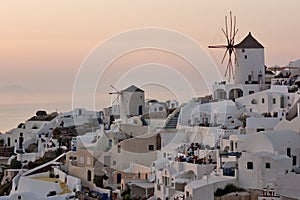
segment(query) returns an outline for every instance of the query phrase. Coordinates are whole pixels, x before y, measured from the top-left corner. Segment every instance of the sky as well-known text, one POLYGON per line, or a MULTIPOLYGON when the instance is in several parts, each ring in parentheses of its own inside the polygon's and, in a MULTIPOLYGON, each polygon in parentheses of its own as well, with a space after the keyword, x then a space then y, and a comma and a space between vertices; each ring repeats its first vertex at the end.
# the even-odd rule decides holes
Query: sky
MULTIPOLYGON (((225 39, 220 29, 224 26, 224 18, 231 10, 237 17, 237 25, 239 30, 236 41, 241 41, 251 30, 253 36, 265 46, 265 60, 267 66, 280 65, 285 65, 290 61, 298 59, 300 50, 300 17, 299 13, 300 1, 296 0, 283 1, 265 0, 240 1, 236 0, 211 0, 207 1, 197 0, 109 0, 105 1, 99 0, 82 1, 84 0, 45 0, 41 1, 29 0, 25 1, 5 0, 0 2, 0 90, 1 104, 48 102, 71 102, 74 82, 79 69, 86 58, 97 46, 111 37, 122 32, 144 27, 159 27, 174 30, 189 36, 203 47, 216 63, 222 73, 225 67, 219 64, 222 51, 212 51, 207 48, 208 45, 224 43, 225 39)), ((98 98, 101 106, 107 106, 111 100, 108 94, 109 87, 113 74, 117 74, 119 69, 127 65, 153 63, 161 62, 161 57, 170 67, 174 66, 182 61, 167 53, 158 53, 154 51, 146 51, 142 52, 135 52, 113 63, 114 67, 106 76, 107 81, 102 85, 98 85, 104 93, 98 98)), ((148 98, 174 98, 171 92, 155 86, 151 88, 148 84, 142 89, 149 89, 148 98)), ((186 63, 182 63, 181 68, 177 66, 178 70, 183 72, 186 63)))

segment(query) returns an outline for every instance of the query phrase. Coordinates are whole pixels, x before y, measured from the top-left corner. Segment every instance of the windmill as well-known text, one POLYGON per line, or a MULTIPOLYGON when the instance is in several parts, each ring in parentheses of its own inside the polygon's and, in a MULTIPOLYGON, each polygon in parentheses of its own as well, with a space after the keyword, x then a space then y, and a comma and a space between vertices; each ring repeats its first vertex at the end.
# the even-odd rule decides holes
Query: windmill
POLYGON ((234 43, 235 37, 238 31, 238 29, 236 29, 236 16, 232 16, 231 10, 230 12, 230 23, 229 21, 230 26, 228 27, 227 15, 226 17, 225 15, 225 31, 223 27, 222 30, 222 31, 226 38, 227 42, 227 44, 223 45, 217 45, 207 46, 210 48, 219 48, 226 49, 223 57, 221 63, 223 64, 224 61, 227 55, 228 55, 228 60, 226 69, 225 74, 226 77, 228 73, 228 80, 230 83, 231 75, 234 80, 234 69, 232 61, 232 54, 234 54, 234 56, 235 62, 238 66, 236 53, 235 50, 234 46, 235 47, 234 43))
POLYGON ((127 112, 125 100, 126 100, 123 94, 123 91, 118 90, 118 89, 111 85, 111 88, 115 91, 113 92, 109 92, 110 95, 117 95, 117 97, 113 100, 112 104, 114 105, 118 105, 119 107, 120 113, 120 117, 122 121, 126 121, 127 117, 127 112))

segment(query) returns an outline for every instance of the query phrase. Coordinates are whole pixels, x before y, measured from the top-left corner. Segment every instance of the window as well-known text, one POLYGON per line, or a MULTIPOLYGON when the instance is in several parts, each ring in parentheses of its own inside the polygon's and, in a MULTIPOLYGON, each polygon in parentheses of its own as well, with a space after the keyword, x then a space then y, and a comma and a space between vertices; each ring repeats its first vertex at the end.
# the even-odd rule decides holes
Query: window
POLYGON ((245 51, 245 49, 242 49, 242 53, 246 52, 245 51))
POLYGON ((117 151, 119 153, 121 153, 121 146, 119 145, 116 147, 118 148, 117 151))
POLYGON ((190 192, 186 191, 186 197, 189 197, 189 193, 190 192))
POLYGON ((154 145, 149 145, 148 148, 149 151, 154 151, 154 145))
POLYGON ((245 55, 244 58, 247 59, 247 55, 245 55))
POLYGON ((234 151, 234 144, 233 146, 234 143, 231 139, 230 144, 230 151, 234 151))
POLYGON ((138 177, 140 180, 141 175, 139 171, 138 173, 138 177))
POLYGON ((169 184, 169 178, 167 177, 163 177, 163 181, 165 186, 168 186, 169 184))
POLYGON ((116 165, 116 161, 113 161, 113 165, 116 165))
POLYGON ((263 128, 257 128, 256 131, 257 132, 265 131, 265 129, 263 128))
POLYGON ((276 104, 276 98, 273 98, 273 104, 276 104))
POLYGON ((251 109, 250 107, 249 112, 252 112, 252 108, 251 109))
POLYGON ((271 167, 271 165, 268 161, 266 164, 265 162, 265 167, 266 169, 270 169, 271 167))
POLYGON ((159 107, 159 111, 163 111, 163 107, 159 107))
POLYGON ((249 170, 253 170, 253 162, 247 162, 247 169, 249 170))
POLYGON ((248 75, 248 81, 251 81, 251 75, 248 75))
POLYGON ((254 93, 254 91, 249 91, 249 95, 254 93))
POLYGON ((87 157, 87 161, 86 159, 87 165, 91 165, 91 158, 89 157, 87 157))
POLYGON ((157 185, 157 190, 160 191, 161 189, 160 185, 158 183, 157 185))
POLYGON ((83 156, 79 156, 78 162, 82 164, 84 164, 84 157, 83 156))
POLYGON ((265 102, 265 99, 263 97, 262 99, 262 104, 266 103, 265 102))
POLYGON ((23 135, 23 132, 20 132, 20 137, 24 136, 23 135))

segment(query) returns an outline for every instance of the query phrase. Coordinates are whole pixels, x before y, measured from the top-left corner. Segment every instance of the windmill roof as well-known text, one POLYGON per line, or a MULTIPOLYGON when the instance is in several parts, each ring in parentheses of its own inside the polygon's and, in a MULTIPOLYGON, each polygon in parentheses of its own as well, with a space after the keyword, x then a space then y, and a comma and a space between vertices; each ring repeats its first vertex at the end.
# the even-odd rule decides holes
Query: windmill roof
POLYGON ((134 85, 131 85, 131 86, 123 90, 123 92, 144 92, 144 91, 134 85))
POLYGON ((239 44, 235 45, 235 48, 264 48, 263 45, 260 44, 251 34, 251 32, 249 32, 249 33, 239 44))

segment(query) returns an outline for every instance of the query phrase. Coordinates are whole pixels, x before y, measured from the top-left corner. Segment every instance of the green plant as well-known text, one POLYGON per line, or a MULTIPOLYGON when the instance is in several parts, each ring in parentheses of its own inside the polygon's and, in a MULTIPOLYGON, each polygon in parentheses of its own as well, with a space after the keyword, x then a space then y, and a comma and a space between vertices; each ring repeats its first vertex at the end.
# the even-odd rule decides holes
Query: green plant
POLYGON ((62 129, 58 127, 56 128, 52 131, 53 135, 54 140, 55 139, 58 139, 59 137, 62 133, 62 129))
POLYGON ((97 187, 99 187, 103 188, 103 176, 94 176, 94 177, 93 181, 97 187))
POLYGON ((21 169, 22 167, 22 163, 19 161, 15 159, 13 160, 12 160, 8 168, 13 169, 21 169))
POLYGON ((130 200, 130 196, 131 195, 127 194, 124 196, 124 200, 130 200))

